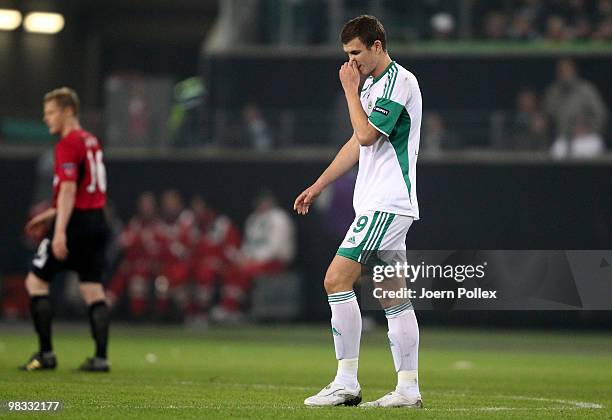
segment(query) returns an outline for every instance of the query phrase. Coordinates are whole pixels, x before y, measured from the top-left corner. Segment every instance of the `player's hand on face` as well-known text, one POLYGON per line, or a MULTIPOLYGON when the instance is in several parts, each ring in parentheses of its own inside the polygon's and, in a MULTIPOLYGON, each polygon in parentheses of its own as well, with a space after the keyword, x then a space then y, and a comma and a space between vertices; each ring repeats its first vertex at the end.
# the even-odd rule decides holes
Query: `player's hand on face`
POLYGON ((66 234, 64 233, 62 234, 55 234, 53 238, 52 245, 52 251, 55 258, 61 261, 66 259, 68 255, 67 243, 66 234))
POLYGON ((302 192, 296 199, 293 207, 296 212, 301 215, 306 215, 309 211, 310 206, 313 202, 316 197, 321 194, 321 189, 314 185, 313 185, 302 192))
POLYGON ((344 62, 339 71, 339 76, 343 89, 348 93, 357 93, 359 88, 360 80, 360 74, 357 65, 354 61, 344 62))

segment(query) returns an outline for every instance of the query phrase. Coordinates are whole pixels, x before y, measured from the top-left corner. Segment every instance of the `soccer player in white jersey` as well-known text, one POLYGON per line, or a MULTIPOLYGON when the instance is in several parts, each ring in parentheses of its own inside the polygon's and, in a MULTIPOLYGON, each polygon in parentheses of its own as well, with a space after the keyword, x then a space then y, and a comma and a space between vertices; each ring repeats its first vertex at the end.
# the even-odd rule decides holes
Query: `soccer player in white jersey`
MULTIPOLYGON (((326 273, 324 283, 332 313, 331 324, 338 367, 336 376, 330 384, 303 402, 308 406, 358 405, 361 401, 361 389, 357 377, 359 352, 362 323, 360 309, 353 289, 354 283, 361 277, 362 265, 402 263, 406 261, 405 244, 406 235, 413 221, 419 218, 416 190, 416 165, 419 145, 422 107, 421 95, 418 83, 414 75, 391 59, 386 49, 386 38, 383 26, 376 17, 364 15, 353 19, 344 25, 341 36, 344 51, 348 54, 348 61, 339 69, 339 76, 348 104, 353 134, 321 176, 295 200, 294 209, 302 215, 308 214, 310 206, 323 189, 359 162, 359 171, 355 187, 353 202, 356 216, 326 273)), ((397 376, 397 385, 395 390, 375 401, 363 404, 368 407, 422 407, 417 371, 419 335, 417 320, 409 299, 385 299, 380 301, 388 320, 388 335, 397 376)), ((382 281, 391 289, 406 283, 402 277, 382 281)))

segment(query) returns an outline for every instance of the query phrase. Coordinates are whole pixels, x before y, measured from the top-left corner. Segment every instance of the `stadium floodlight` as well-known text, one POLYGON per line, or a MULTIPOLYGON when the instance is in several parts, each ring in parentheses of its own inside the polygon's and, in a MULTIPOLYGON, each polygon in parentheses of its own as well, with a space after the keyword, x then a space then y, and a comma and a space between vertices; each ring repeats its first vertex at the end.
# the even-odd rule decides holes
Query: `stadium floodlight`
POLYGON ((17 29, 20 25, 22 21, 22 17, 21 13, 17 10, 11 9, 0 9, 0 30, 7 31, 11 31, 17 29))
POLYGON ((57 13, 37 12, 31 12, 25 18, 24 23, 24 27, 27 32, 50 34, 55 34, 59 32, 63 29, 65 22, 63 15, 57 13))

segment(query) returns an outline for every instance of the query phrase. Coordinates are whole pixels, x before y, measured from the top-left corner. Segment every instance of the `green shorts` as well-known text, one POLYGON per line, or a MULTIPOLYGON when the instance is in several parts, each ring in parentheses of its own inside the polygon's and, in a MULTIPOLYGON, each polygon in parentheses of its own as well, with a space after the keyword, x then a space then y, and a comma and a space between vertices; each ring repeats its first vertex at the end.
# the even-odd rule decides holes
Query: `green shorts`
POLYGON ((393 265, 406 262, 406 235, 414 220, 412 217, 379 211, 366 211, 356 216, 336 254, 350 259, 365 265, 376 265, 380 264, 393 265))

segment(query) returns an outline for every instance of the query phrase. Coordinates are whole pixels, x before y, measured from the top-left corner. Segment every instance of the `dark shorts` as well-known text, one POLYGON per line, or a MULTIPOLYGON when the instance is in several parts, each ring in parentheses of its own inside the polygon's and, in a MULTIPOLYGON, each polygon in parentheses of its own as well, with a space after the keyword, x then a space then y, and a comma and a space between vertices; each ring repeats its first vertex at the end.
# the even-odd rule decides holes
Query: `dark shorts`
POLYGON ((74 209, 67 228, 67 246, 69 253, 67 260, 59 261, 54 257, 51 246, 54 232, 54 224, 50 229, 47 235, 41 242, 30 264, 30 271, 38 277, 47 282, 53 280, 54 276, 60 272, 68 270, 77 272, 81 282, 102 282, 106 264, 106 247, 110 233, 102 209, 94 210, 80 210, 74 209))

